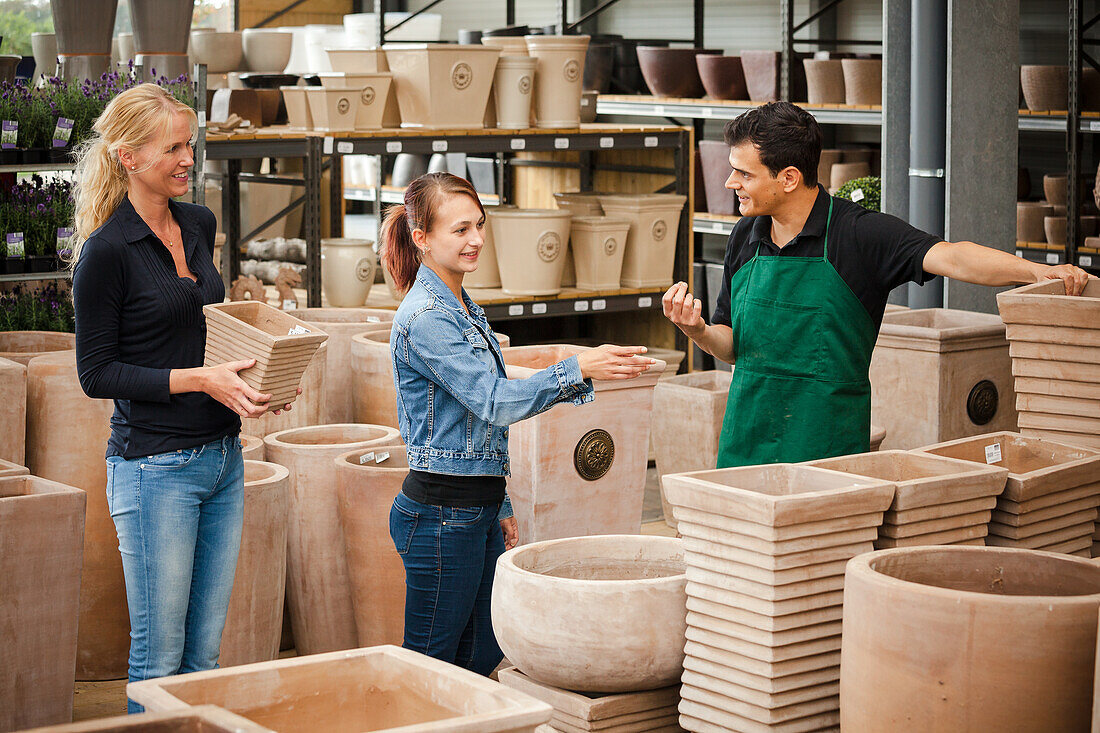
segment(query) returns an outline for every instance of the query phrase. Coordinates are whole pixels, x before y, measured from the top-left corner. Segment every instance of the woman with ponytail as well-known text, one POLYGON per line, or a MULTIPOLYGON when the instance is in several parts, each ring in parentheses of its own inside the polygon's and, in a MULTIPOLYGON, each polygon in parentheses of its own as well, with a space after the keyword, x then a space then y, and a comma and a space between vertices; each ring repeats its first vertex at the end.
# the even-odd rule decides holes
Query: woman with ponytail
MULTIPOLYGON (((141 84, 114 97, 94 124, 95 135, 80 150, 77 171, 75 227, 77 242, 72 255, 77 364, 81 386, 90 397, 115 400, 106 452, 108 505, 117 532, 123 563, 131 627, 130 681, 215 668, 235 571, 243 519, 243 464, 239 439, 240 417, 259 417, 269 397, 247 386, 236 372, 253 365, 253 359, 203 368, 205 344, 204 304, 223 301, 225 288, 212 260, 216 221, 209 209, 172 200, 188 193, 197 115, 157 85, 141 84)), ((130 713, 143 708, 130 702, 130 713)))
POLYGON ((524 380, 508 380, 498 341, 482 310, 461 288, 464 275, 477 269, 486 215, 470 182, 446 173, 431 173, 414 180, 405 191, 404 204, 390 208, 381 227, 382 260, 398 288, 408 291, 395 316, 391 336, 399 425, 407 449, 410 471, 390 512, 390 532, 406 569, 405 647, 488 676, 503 658, 491 627, 490 602, 496 559, 518 541, 516 524, 504 490, 509 469, 507 427, 564 401, 579 405, 593 400, 592 379, 630 379, 646 371, 656 360, 641 356, 646 347, 603 346, 566 359, 524 380))

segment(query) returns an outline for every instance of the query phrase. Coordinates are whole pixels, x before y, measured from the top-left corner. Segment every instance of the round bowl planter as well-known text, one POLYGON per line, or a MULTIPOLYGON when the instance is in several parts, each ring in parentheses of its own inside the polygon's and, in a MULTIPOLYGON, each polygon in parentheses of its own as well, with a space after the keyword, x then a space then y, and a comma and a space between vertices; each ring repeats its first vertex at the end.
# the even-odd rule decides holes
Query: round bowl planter
POLYGON ((377 259, 371 240, 350 238, 324 238, 321 242, 322 251, 321 256, 322 280, 325 297, 329 306, 339 308, 354 308, 364 306, 374 281, 377 259))
POLYGON ((678 683, 682 671, 686 625, 685 569, 682 545, 679 539, 651 536, 607 535, 550 540, 514 548, 502 555, 497 564, 491 604, 494 632, 506 657, 531 679, 563 689, 600 693, 613 693, 655 689, 678 683))
POLYGON ((485 206, 487 220, 483 230, 484 243, 478 259, 478 268, 473 272, 464 275, 463 288, 499 288, 501 285, 499 265, 491 225, 488 219, 488 212, 497 210, 501 208, 517 208, 511 205, 501 205, 497 206, 485 206))
POLYGON ((399 442, 397 429, 377 425, 340 424, 314 426, 277 432, 265 437, 266 455, 269 461, 289 468, 289 520, 287 540, 287 595, 298 654, 306 655, 357 647, 357 638, 345 552, 344 538, 340 523, 335 486, 335 458, 349 450, 399 442))
POLYGON ((707 97, 718 100, 748 100, 748 90, 740 56, 726 56, 714 54, 696 54, 695 59, 699 75, 707 97))
POLYGON ((288 514, 288 490, 289 470, 281 465, 253 460, 244 460, 244 515, 241 542, 227 617, 222 635, 219 665, 225 667, 274 660, 279 654, 285 593, 288 514))
POLYGON ((1046 237, 1044 225, 1044 219, 1055 214, 1054 207, 1042 202, 1017 202, 1016 237, 1017 241, 1042 243, 1046 241, 1046 237))
POLYGON ((340 515, 346 543, 346 560, 349 572, 359 645, 402 644, 404 632, 405 578, 404 566, 389 533, 389 511, 409 470, 405 446, 398 444, 354 450, 335 458, 335 475, 340 515))
POLYGON ((653 96, 683 98, 699 98, 703 96, 704 90, 696 62, 696 56, 702 54, 720 55, 721 51, 690 48, 676 48, 638 45, 637 56, 645 82, 653 96))
POLYGON ((1022 65, 1020 73, 1024 99, 1029 110, 1036 111, 1066 110, 1068 106, 1068 67, 1064 65, 1022 65))
POLYGON ((1067 238, 1067 219, 1063 216, 1046 216, 1043 221, 1046 242, 1050 244, 1064 246, 1067 238))
POLYGON ((243 53, 247 67, 250 71, 272 73, 283 72, 289 63, 294 38, 294 34, 289 31, 261 28, 250 28, 241 31, 243 53))
POLYGON ((207 65, 209 73, 223 73, 239 70, 242 64, 243 58, 242 36, 241 32, 214 32, 206 30, 191 32, 191 45, 196 63, 203 63, 207 65))
POLYGON ((840 62, 842 66, 845 95, 844 103, 850 105, 882 105, 882 59, 842 59, 840 62))
POLYGON ((499 58, 495 73, 493 92, 496 115, 496 127, 506 129, 524 129, 529 127, 535 76, 538 59, 525 55, 503 55, 499 58))
POLYGON ((1067 175, 1043 175, 1043 190, 1047 203, 1053 206, 1067 206, 1067 175))
POLYGON ((841 59, 812 59, 808 58, 803 60, 807 80, 808 100, 809 104, 827 105, 845 104, 845 79, 841 59))
POLYGON ((574 265, 576 269, 576 289, 594 291, 620 288, 623 256, 630 227, 630 220, 601 217, 574 217, 571 226, 571 248, 574 254, 574 265))
POLYGON ((569 240, 571 213, 554 209, 498 209, 487 212, 489 224, 493 227, 493 241, 500 244, 496 248, 502 288, 505 293, 513 295, 551 295, 560 292, 566 252, 569 240))
POLYGON ((1091 718, 1098 609, 1100 605, 1100 566, 1086 560, 1044 552, 1003 548, 942 546, 893 549, 860 555, 848 563, 845 578, 840 697, 842 729, 855 733, 864 731, 937 732, 968 730, 1088 730, 1091 718))
POLYGON ((577 128, 580 123, 580 105, 582 93, 585 56, 590 37, 586 35, 552 36, 535 36, 524 36, 529 55, 537 60, 535 95, 535 110, 536 126, 542 128, 577 128))
POLYGON ((242 458, 247 461, 263 461, 265 456, 264 443, 262 437, 242 433, 239 435, 242 445, 242 458))
POLYGON ((57 351, 75 350, 75 334, 62 332, 40 331, 9 331, 0 333, 0 358, 11 360, 27 366, 30 360, 36 357, 57 351))

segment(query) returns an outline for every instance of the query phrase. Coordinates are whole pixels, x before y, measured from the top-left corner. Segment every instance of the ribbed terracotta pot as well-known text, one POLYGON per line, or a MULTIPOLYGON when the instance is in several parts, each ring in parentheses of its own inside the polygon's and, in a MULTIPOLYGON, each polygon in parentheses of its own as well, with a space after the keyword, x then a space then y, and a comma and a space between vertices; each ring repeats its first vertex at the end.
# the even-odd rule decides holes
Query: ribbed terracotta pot
POLYGON ((843 59, 839 62, 842 64, 845 95, 845 103, 849 105, 882 105, 882 59, 843 59))
POLYGON ((77 377, 75 351, 66 351, 35 357, 27 367, 27 466, 34 475, 81 489, 87 493, 84 540, 83 574, 80 589, 80 614, 76 676, 78 680, 122 679, 127 676, 130 629, 122 566, 116 531, 107 506, 105 448, 109 435, 113 403, 108 400, 92 400, 84 394, 77 377))
POLYGON ((580 290, 594 291, 619 288, 623 257, 630 226, 629 220, 610 217, 576 217, 572 219, 571 243, 576 271, 576 287, 580 290))
POLYGON ((118 0, 50 0, 62 76, 67 79, 99 78, 100 74, 108 70, 110 64, 111 42, 118 0))
POLYGON ((1041 202, 1022 202, 1017 203, 1016 235, 1017 241, 1030 242, 1046 242, 1044 223, 1044 219, 1054 215, 1054 207, 1041 202))
POLYGON ((0 357, 0 459, 23 465, 25 461, 26 415, 27 399, 26 366, 17 362, 0 357))
POLYGON ((349 573, 359 646, 402 643, 404 634, 405 588, 405 569, 389 533, 389 516, 391 504, 398 494, 409 469, 405 447, 398 442, 390 446, 374 446, 345 453, 336 458, 335 479, 339 510, 345 540, 346 558, 349 573))
POLYGON ((321 266, 324 291, 329 306, 336 308, 358 308, 365 304, 373 283, 378 260, 373 248, 373 241, 366 239, 342 238, 324 238, 322 242, 321 266))
POLYGON ((686 196, 675 194, 613 194, 599 197, 601 205, 607 215, 630 220, 631 226, 624 258, 621 285, 634 288, 667 286, 671 284, 681 215, 686 196))
POLYGON ((300 384, 302 392, 293 403, 291 411, 280 411, 279 416, 270 410, 258 418, 242 418, 242 431, 248 434, 262 437, 277 431, 320 424, 324 422, 322 417, 326 403, 326 392, 325 379, 327 371, 329 345, 326 340, 315 353, 302 375, 300 384))
POLYGON ((741 101, 748 99, 748 91, 740 56, 726 56, 714 54, 698 54, 695 58, 700 79, 707 96, 712 99, 721 100, 736 100, 741 101))
POLYGON ((724 186, 732 172, 732 167, 729 162, 730 147, 722 141, 700 140, 699 148, 706 195, 707 211, 714 214, 725 215, 733 215, 740 212, 735 192, 724 186))
POLYGON ((71 333, 44 331, 9 331, 0 333, 0 357, 26 365, 35 357, 57 351, 75 350, 75 334, 71 333))
POLYGON ((680 539, 648 536, 613 535, 559 539, 527 545, 507 551, 498 561, 492 595, 493 630, 507 658, 532 679, 561 688, 591 692, 616 693, 656 689, 677 683, 682 672, 686 608, 684 552, 680 539))
POLYGON ((703 96, 705 92, 696 62, 697 55, 720 55, 720 51, 690 48, 674 48, 659 46, 641 46, 637 47, 638 61, 647 86, 654 96, 680 98, 698 98, 703 96))
POLYGON ((848 562, 845 584, 841 686, 841 727, 846 731, 951 732, 965 730, 1067 731, 1089 729, 1091 720, 1098 609, 1100 605, 1100 566, 1085 560, 1034 551, 969 547, 931 547, 888 550, 863 555, 848 562))
POLYGON ((290 472, 289 525, 287 539, 287 593, 297 651, 302 655, 357 647, 357 639, 350 585, 335 490, 335 458, 348 450, 395 442, 398 436, 397 429, 377 425, 344 424, 316 426, 282 431, 264 437, 268 461, 287 467, 290 472))
POLYGON ((841 59, 812 59, 808 58, 803 60, 807 81, 808 103, 821 105, 845 103, 845 78, 841 59))
POLYGON ((577 128, 580 123, 580 109, 585 57, 590 37, 585 35, 549 36, 525 36, 529 54, 538 60, 535 78, 535 108, 536 126, 542 128, 577 128))
POLYGON ((296 315, 304 321, 319 324, 329 336, 326 345, 328 353, 325 360, 324 383, 324 401, 319 422, 328 424, 354 422, 354 405, 349 396, 353 393, 353 372, 351 358, 351 339, 355 334, 375 330, 387 330, 396 311, 371 308, 329 308, 299 308, 296 315))
POLYGON ((70 722, 72 715, 86 499, 83 490, 34 476, 0 478, 0 534, 3 550, 0 554, 0 644, 4 649, 0 675, 0 729, 7 731, 70 722))
POLYGON ((1029 110, 1036 111, 1065 110, 1068 108, 1068 67, 1064 65, 1022 65, 1020 71, 1024 100, 1029 110))
MULTIPOLYGON (((501 284, 499 267, 492 227, 487 218, 483 231, 483 237, 484 243, 478 259, 478 266, 476 270, 465 275, 463 281, 463 288, 499 288, 501 284)), ((486 213, 503 208, 517 208, 511 205, 503 205, 499 206, 485 206, 486 213)))
POLYGON ((530 126, 530 121, 536 70, 538 60, 525 55, 504 55, 499 58, 495 74, 493 92, 497 127, 509 129, 523 129, 530 126))
POLYGON ((135 49, 138 54, 186 54, 195 0, 130 0, 131 19, 134 35, 135 49))
POLYGON ((245 460, 258 461, 264 461, 264 443, 262 437, 242 433, 239 435, 242 445, 242 458, 245 460))
POLYGON ((548 209, 499 209, 487 211, 489 224, 493 227, 494 242, 499 244, 496 249, 502 287, 505 293, 516 295, 551 295, 560 292, 565 260, 565 253, 569 240, 571 214, 560 210, 548 209))
POLYGON ((282 626, 285 588, 289 501, 289 470, 282 465, 248 460, 244 464, 244 516, 241 544, 226 622, 222 635, 219 665, 225 667, 272 660, 278 658, 282 626))

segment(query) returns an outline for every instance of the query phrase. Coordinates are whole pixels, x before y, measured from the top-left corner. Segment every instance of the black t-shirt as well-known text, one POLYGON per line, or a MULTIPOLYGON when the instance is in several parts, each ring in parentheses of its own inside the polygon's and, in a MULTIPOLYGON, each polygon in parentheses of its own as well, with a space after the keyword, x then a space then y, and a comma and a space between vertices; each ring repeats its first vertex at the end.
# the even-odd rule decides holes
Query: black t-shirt
POLYGON ((415 501, 430 505, 462 508, 488 506, 502 503, 505 496, 506 478, 502 476, 475 475, 471 476, 443 474, 412 469, 403 481, 402 492, 415 501))
MULTIPOLYGON (((881 322, 889 294, 895 288, 907 282, 923 283, 934 277, 923 270, 923 261, 927 251, 943 239, 924 232, 893 216, 867 210, 854 202, 834 197, 828 236, 828 260, 870 315, 877 328, 881 322)), ((735 226, 728 240, 724 264, 723 282, 711 323, 731 326, 730 283, 733 275, 758 252, 762 256, 803 257, 822 257, 830 198, 827 191, 819 185, 818 196, 802 231, 781 249, 771 241, 771 217, 743 217, 735 226)))

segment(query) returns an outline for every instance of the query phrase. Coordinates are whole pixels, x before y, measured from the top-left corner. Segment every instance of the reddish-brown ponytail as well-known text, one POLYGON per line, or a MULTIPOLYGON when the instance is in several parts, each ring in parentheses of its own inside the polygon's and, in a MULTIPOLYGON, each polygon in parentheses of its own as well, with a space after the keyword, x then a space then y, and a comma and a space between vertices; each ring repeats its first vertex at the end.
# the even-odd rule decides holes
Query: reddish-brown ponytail
POLYGON ((411 287, 415 280, 420 261, 419 252, 413 240, 412 231, 419 228, 426 233, 431 231, 437 209, 449 195, 466 195, 475 200, 484 217, 484 209, 473 186, 469 181, 449 173, 440 172, 422 175, 410 183, 404 194, 404 204, 394 205, 387 211, 380 230, 381 258, 383 266, 388 270, 398 290, 405 292, 411 287))

